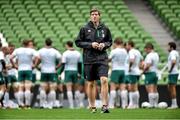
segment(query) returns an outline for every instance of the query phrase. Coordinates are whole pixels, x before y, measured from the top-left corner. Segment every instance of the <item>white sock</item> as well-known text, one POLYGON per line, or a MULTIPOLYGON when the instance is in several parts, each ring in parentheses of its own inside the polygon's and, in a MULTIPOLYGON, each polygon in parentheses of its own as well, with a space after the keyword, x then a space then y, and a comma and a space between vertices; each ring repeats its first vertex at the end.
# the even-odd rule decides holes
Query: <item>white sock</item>
POLYGON ((80 103, 80 107, 84 107, 84 103, 83 102, 85 98, 85 93, 81 92, 80 93, 79 100, 80 103))
POLYGON ((149 93, 148 96, 150 105, 153 107, 155 107, 155 105, 156 93, 149 93))
POLYGON ((128 91, 126 90, 122 90, 121 93, 121 104, 122 108, 126 108, 128 103, 128 91))
POLYGON ((67 95, 69 103, 70 108, 74 108, 73 100, 73 96, 72 91, 67 91, 67 95))
POLYGON ((9 99, 9 92, 5 92, 4 98, 4 102, 7 103, 8 103, 9 99))
POLYGON ((63 93, 59 93, 59 100, 60 106, 63 106, 64 94, 63 93))
POLYGON ((136 108, 139 108, 139 100, 140 94, 139 96, 139 91, 134 91, 136 92, 132 92, 133 106, 134 104, 136 108))
POLYGON ((14 95, 17 102, 18 102, 18 92, 15 92, 14 95))
POLYGON ((45 91, 44 90, 40 90, 40 107, 43 107, 46 101, 47 96, 45 91))
POLYGON ((116 93, 115 105, 119 107, 120 107, 120 103, 121 99, 120 96, 121 98, 121 91, 119 89, 116 93))
POLYGON ((18 97, 17 101, 18 99, 18 103, 20 106, 24 106, 24 92, 22 91, 18 91, 17 99, 18 97))
POLYGON ((80 93, 77 89, 75 92, 75 100, 77 107, 81 107, 80 106, 79 102, 80 103, 79 97, 80 99, 80 93))
POLYGON ((2 91, 0 91, 0 101, 2 99, 4 92, 2 91))
POLYGON ((177 99, 175 98, 171 100, 172 102, 172 106, 177 106, 177 99))
POLYGON ((51 90, 48 95, 48 104, 49 102, 52 106, 53 107, 54 102, 55 104, 56 98, 56 92, 53 90, 51 90))
POLYGON ((116 91, 115 90, 111 90, 110 93, 110 95, 109 106, 113 108, 115 103, 116 93, 116 91))
POLYGON ((154 103, 154 107, 157 107, 159 99, 159 93, 158 92, 154 94, 154 100, 155 98, 154 103))
POLYGON ((24 92, 25 96, 25 105, 30 106, 31 104, 31 91, 29 90, 27 90, 24 92))
POLYGON ((127 106, 133 106, 133 92, 129 92, 129 105, 127 106))

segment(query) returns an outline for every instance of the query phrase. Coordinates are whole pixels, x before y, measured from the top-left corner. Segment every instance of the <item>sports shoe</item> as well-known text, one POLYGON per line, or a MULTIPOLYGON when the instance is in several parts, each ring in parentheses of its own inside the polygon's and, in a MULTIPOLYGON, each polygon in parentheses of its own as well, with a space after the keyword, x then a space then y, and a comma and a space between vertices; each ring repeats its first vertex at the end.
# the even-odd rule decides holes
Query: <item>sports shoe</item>
POLYGON ((101 113, 110 113, 108 109, 107 105, 103 105, 101 111, 101 113))
POLYGON ((175 105, 171 105, 173 106, 168 107, 168 109, 177 109, 179 107, 175 105))
POLYGON ((91 113, 96 113, 97 111, 96 107, 91 107, 90 110, 91 108, 91 113))

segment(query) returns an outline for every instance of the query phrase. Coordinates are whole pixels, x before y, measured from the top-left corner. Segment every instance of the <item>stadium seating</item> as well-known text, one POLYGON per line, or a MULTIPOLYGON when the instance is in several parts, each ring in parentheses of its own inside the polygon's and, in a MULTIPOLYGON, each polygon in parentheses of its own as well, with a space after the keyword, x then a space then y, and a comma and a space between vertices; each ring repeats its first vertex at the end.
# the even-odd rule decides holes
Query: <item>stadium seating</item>
MULTIPOLYGON (((150 41, 154 43, 157 49, 161 56, 166 56, 166 54, 156 42, 151 35, 146 32, 137 21, 128 8, 124 3, 123 0, 115 0, 111 1, 107 0, 63 0, 7 0, 1 0, 0 3, 1 8, 0 9, 0 32, 2 32, 8 41, 12 42, 19 46, 22 39, 29 38, 34 39, 37 44, 38 48, 42 47, 44 39, 48 37, 52 38, 55 42, 56 48, 57 46, 59 50, 63 51, 65 47, 62 47, 63 43, 69 40, 76 38, 80 27, 84 25, 89 18, 89 12, 90 8, 95 7, 99 8, 102 12, 102 20, 111 30, 113 38, 117 37, 121 37, 126 41, 130 39, 134 40, 137 44, 137 48, 143 51, 144 43, 148 42, 150 41)), ((166 60, 166 57, 161 57, 162 62, 166 60)), ((177 19, 168 19, 168 21, 174 21, 177 19)), ((169 25, 173 26, 176 24, 171 24, 169 25)))
POLYGON ((150 0, 150 3, 155 12, 159 15, 162 20, 162 21, 166 23, 166 24, 169 28, 180 41, 180 1, 178 0, 150 0))

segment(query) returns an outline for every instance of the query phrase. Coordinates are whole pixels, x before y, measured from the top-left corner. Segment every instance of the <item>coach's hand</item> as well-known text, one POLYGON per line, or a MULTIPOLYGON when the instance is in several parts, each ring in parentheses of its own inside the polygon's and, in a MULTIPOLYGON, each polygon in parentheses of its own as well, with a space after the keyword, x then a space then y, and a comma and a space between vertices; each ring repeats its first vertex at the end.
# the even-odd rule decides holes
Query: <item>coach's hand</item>
POLYGON ((105 47, 105 44, 104 43, 100 43, 98 47, 98 48, 100 51, 104 49, 103 48, 105 47))
POLYGON ((95 42, 94 43, 93 41, 92 46, 94 49, 98 49, 99 45, 99 43, 95 42))

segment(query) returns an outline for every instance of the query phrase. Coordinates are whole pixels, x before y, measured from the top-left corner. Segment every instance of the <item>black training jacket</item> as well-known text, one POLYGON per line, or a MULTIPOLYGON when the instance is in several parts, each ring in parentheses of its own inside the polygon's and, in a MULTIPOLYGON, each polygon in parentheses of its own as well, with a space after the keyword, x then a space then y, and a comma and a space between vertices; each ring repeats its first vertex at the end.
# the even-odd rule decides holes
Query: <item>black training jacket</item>
POLYGON ((108 62, 108 56, 106 50, 107 49, 112 45, 112 40, 111 33, 108 27, 107 27, 102 23, 100 23, 98 27, 96 29, 91 21, 86 24, 85 26, 81 28, 78 36, 76 40, 75 41, 76 46, 82 48, 83 48, 83 56, 84 64, 104 63, 107 64, 108 62), (104 43, 105 45, 104 49, 102 51, 92 48, 92 42, 104 43))

